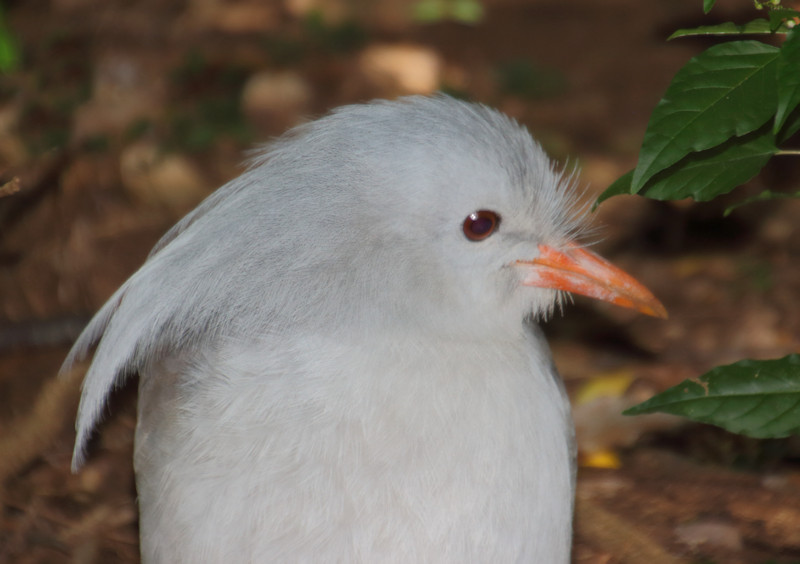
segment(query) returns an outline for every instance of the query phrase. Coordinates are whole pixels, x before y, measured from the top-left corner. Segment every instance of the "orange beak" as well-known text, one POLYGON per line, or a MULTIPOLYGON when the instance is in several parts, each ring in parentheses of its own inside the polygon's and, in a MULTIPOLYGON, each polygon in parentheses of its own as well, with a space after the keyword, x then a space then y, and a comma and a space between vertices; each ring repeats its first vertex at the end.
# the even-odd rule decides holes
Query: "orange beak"
POLYGON ((586 296, 609 302, 627 308, 635 309, 644 314, 667 319, 666 309, 656 297, 645 287, 631 276, 599 256, 573 244, 568 244, 562 252, 545 245, 539 245, 540 257, 530 261, 516 261, 516 265, 526 268, 523 285, 555 289, 586 296))

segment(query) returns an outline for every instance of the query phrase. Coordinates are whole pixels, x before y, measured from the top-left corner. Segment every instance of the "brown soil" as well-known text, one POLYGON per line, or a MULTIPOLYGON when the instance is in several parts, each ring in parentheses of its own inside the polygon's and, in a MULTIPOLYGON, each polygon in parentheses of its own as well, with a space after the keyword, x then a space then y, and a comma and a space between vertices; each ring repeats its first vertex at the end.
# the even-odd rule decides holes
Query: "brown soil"
MULTIPOLYGON (((406 0, 320 2, 326 25, 312 24, 300 1, 214 0, 30 0, 10 3, 5 14, 23 49, 20 68, 0 78, 0 521, 0 562, 137 562, 137 516, 131 459, 135 390, 130 386, 117 396, 81 474, 69 473, 80 370, 63 379, 54 378, 71 342, 94 311, 137 268, 160 235, 210 190, 238 173, 245 149, 307 116, 340 104, 410 91, 402 80, 372 75, 364 53, 377 46, 414 45, 439 67, 438 85, 500 108, 523 121, 555 157, 578 164, 590 198, 633 166, 649 113, 679 67, 710 43, 697 40, 663 41, 673 29, 730 19, 745 21, 756 17, 748 0, 727 1, 704 19, 700 1, 484 0, 485 18, 474 26, 447 21, 422 25, 406 16, 406 0), (243 120, 242 88, 261 70, 285 75, 292 95, 262 96, 243 120)), ((591 378, 629 378, 628 390, 574 406, 584 464, 579 476, 574 563, 695 562, 766 564, 800 562, 800 447, 797 439, 758 441, 664 418, 620 418, 620 409, 708 368, 742 358, 775 358, 800 349, 800 201, 752 205, 722 219, 724 204, 662 203, 622 196, 606 202, 595 215, 603 237, 598 249, 647 284, 670 309, 669 321, 651 320, 579 299, 547 327, 558 365, 575 398, 591 378), (614 468, 601 468, 596 453, 604 454, 614 468)), ((738 195, 796 186, 798 164, 787 159, 773 164, 738 195)))

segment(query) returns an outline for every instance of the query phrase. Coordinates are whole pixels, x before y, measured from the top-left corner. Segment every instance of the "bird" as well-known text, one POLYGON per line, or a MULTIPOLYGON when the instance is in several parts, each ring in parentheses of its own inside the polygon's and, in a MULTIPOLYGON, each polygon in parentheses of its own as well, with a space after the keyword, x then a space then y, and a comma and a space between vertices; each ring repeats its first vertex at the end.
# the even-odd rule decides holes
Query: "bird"
POLYGON ((571 292, 664 318, 665 307, 642 284, 581 244, 586 212, 580 208, 574 179, 552 162, 522 124, 487 106, 438 94, 347 105, 293 129, 256 152, 244 174, 219 188, 164 235, 141 267, 105 303, 74 344, 61 370, 94 353, 82 386, 72 470, 84 465, 87 446, 114 390, 138 374, 138 400, 134 455, 142 561, 148 563, 289 562, 525 562, 557 564, 570 562, 577 451, 568 399, 539 326, 571 292))

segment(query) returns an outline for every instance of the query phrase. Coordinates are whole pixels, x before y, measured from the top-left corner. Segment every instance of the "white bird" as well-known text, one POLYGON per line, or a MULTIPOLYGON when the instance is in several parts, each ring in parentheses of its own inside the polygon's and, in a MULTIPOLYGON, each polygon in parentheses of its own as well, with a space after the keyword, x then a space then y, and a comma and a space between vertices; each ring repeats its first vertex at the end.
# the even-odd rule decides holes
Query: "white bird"
POLYGON ((140 379, 134 456, 144 563, 318 562, 487 563, 526 562, 554 564, 569 562, 576 450, 568 401, 536 321, 551 312, 562 290, 587 295, 660 316, 665 309, 641 284, 574 242, 582 223, 571 215, 575 197, 570 185, 521 125, 491 109, 441 96, 347 106, 290 132, 265 150, 246 173, 219 189, 164 236, 143 266, 112 296, 86 328, 64 363, 67 368, 99 344, 84 382, 77 422, 74 469, 81 466, 86 445, 113 389, 138 372, 140 379))

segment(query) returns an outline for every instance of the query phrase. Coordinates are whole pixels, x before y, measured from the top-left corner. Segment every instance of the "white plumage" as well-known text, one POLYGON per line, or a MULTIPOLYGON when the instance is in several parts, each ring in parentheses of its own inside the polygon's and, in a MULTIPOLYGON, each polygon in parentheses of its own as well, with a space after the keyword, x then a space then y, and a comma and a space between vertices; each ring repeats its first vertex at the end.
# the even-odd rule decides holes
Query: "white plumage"
MULTIPOLYGON (((570 244, 579 225, 570 215, 571 189, 522 127, 493 110, 441 96, 348 106, 292 131, 260 154, 249 171, 218 190, 163 237, 143 266, 108 301, 84 331, 65 362, 65 368, 99 344, 83 386, 74 463, 77 469, 110 392, 129 375, 140 375, 135 457, 143 560, 150 563, 259 562, 569 562, 575 451, 567 399, 538 328, 532 322, 552 309, 560 288, 584 293, 572 273, 541 281, 539 259, 552 249, 586 254, 570 244), (474 241, 465 236, 464 219, 479 210, 495 211, 500 221, 485 239, 474 241)), ((653 313, 654 299, 630 288, 615 282, 613 296, 593 295, 653 313)))

